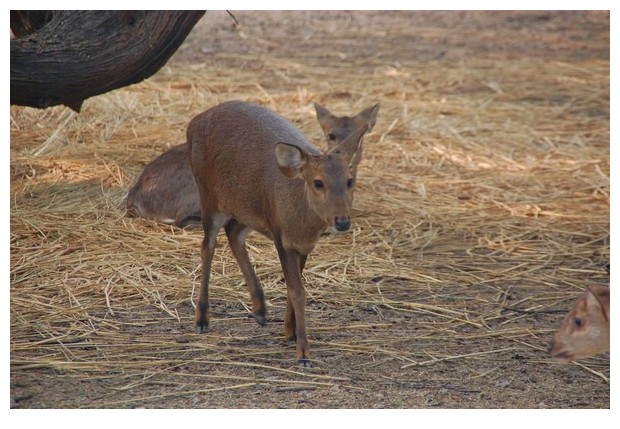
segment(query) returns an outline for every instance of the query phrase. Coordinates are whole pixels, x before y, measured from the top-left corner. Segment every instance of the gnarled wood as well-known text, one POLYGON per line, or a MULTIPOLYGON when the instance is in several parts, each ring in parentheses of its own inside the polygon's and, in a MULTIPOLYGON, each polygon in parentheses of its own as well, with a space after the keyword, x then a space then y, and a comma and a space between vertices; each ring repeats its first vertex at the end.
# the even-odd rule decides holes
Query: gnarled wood
POLYGON ((204 15, 204 11, 31 11, 27 12, 11 11, 11 27, 17 38, 11 39, 11 104, 43 108, 63 104, 79 112, 83 101, 87 98, 144 80, 160 69, 178 48, 200 18, 204 15))

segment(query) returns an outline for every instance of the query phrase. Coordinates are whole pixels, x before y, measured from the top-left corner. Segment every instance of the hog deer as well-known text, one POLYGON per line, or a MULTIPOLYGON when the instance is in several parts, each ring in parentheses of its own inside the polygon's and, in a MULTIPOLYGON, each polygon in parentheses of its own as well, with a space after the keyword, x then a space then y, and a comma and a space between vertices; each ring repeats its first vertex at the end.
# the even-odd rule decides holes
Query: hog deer
POLYGON ((126 200, 127 213, 131 216, 139 216, 158 219, 164 223, 171 224, 183 228, 194 223, 200 224, 200 198, 189 163, 189 151, 187 143, 183 143, 173 147, 159 156, 147 165, 137 181, 129 191, 126 200))
POLYGON ((565 317, 550 346, 550 354, 552 358, 562 361, 571 361, 592 356, 596 354, 609 351, 610 347, 610 288, 605 286, 589 286, 582 296, 578 299, 573 308, 565 317))
MULTIPOLYGON (((328 145, 328 149, 331 149, 348 136, 355 130, 367 126, 367 132, 371 131, 375 124, 380 105, 377 104, 364 110, 353 117, 344 116, 340 117, 334 115, 327 109, 316 103, 314 104, 318 122, 322 129, 328 145)), ((362 146, 356 153, 356 159, 352 161, 355 166, 353 173, 353 178, 356 179, 357 171, 357 167, 362 157, 362 146)))
MULTIPOLYGON (((189 163, 189 150, 186 142, 172 148, 159 156, 145 167, 143 172, 128 193, 126 200, 127 212, 129 216, 138 216, 155 219, 167 224, 172 224, 177 227, 183 228, 189 225, 200 224, 200 199, 189 163)), ((374 126, 379 108, 378 104, 363 111, 353 117, 345 116, 339 117, 334 115, 325 108, 315 103, 317 118, 330 149, 342 141, 355 130, 367 124, 369 132, 374 126)), ((358 158, 355 162, 354 179, 361 154, 361 147, 357 154, 358 158)))
POLYGON ((199 190, 204 236, 201 249, 202 269, 201 285, 195 312, 195 328, 197 333, 206 332, 209 322, 209 279, 218 231, 224 227, 231 250, 239 265, 249 290, 252 303, 252 316, 261 326, 266 324, 266 311, 263 290, 244 245, 248 234, 252 229, 273 240, 280 260, 287 288, 287 305, 285 317, 285 337, 290 344, 295 343, 297 362, 303 366, 311 366, 309 349, 305 326, 305 291, 302 281, 302 273, 308 256, 315 246, 322 232, 331 227, 339 231, 347 231, 351 224, 351 205, 355 183, 352 172, 356 155, 368 126, 356 130, 340 143, 323 153, 309 142, 299 129, 283 117, 259 105, 238 101, 230 101, 211 108, 191 120, 187 132, 191 167, 199 190))

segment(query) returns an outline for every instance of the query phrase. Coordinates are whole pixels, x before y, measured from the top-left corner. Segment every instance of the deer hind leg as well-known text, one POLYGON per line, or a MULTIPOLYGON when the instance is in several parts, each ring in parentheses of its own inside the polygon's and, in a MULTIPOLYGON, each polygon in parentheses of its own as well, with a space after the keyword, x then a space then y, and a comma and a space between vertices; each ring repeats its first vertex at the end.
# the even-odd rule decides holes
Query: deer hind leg
POLYGON ((211 266, 212 260, 214 255, 218 232, 227 219, 223 214, 209 215, 202 217, 204 233, 201 250, 201 266, 202 272, 201 285, 195 311, 195 329, 197 333, 206 333, 209 323, 209 286, 211 266))
POLYGON ((252 230, 250 228, 234 219, 232 219, 226 224, 225 229, 232 252, 240 267, 245 279, 251 298, 253 313, 248 316, 255 319, 258 324, 262 326, 266 325, 266 312, 263 289, 253 267, 245 246, 246 235, 252 230))
POLYGON ((189 225, 196 224, 200 224, 201 222, 201 218, 200 213, 196 214, 190 214, 186 216, 179 218, 177 218, 174 224, 176 226, 179 228, 184 228, 188 226, 189 225))

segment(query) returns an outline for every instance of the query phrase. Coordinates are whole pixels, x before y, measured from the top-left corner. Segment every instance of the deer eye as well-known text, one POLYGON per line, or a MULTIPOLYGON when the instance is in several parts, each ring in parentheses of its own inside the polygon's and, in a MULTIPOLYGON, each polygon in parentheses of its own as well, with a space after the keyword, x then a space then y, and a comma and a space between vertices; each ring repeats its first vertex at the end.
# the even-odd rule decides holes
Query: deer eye
POLYGON ((336 140, 336 136, 332 133, 329 133, 328 136, 327 136, 330 141, 334 141, 336 140))
POLYGON ((577 317, 575 318, 574 319, 574 323, 577 328, 580 328, 584 326, 584 322, 581 318, 577 317))
POLYGON ((351 177, 349 180, 348 178, 347 184, 347 188, 350 189, 353 187, 354 181, 351 177))
POLYGON ((324 185, 323 181, 319 180, 315 180, 313 183, 315 189, 320 190, 324 189, 324 185))

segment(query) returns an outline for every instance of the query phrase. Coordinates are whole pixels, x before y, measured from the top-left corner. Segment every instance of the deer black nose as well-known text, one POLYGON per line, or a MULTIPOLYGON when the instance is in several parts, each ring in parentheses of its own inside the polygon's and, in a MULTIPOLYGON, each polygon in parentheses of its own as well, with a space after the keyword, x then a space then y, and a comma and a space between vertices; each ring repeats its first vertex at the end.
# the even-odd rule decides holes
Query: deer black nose
POLYGON ((336 217, 335 220, 335 226, 338 231, 347 231, 350 227, 351 223, 349 218, 347 217, 336 217))

